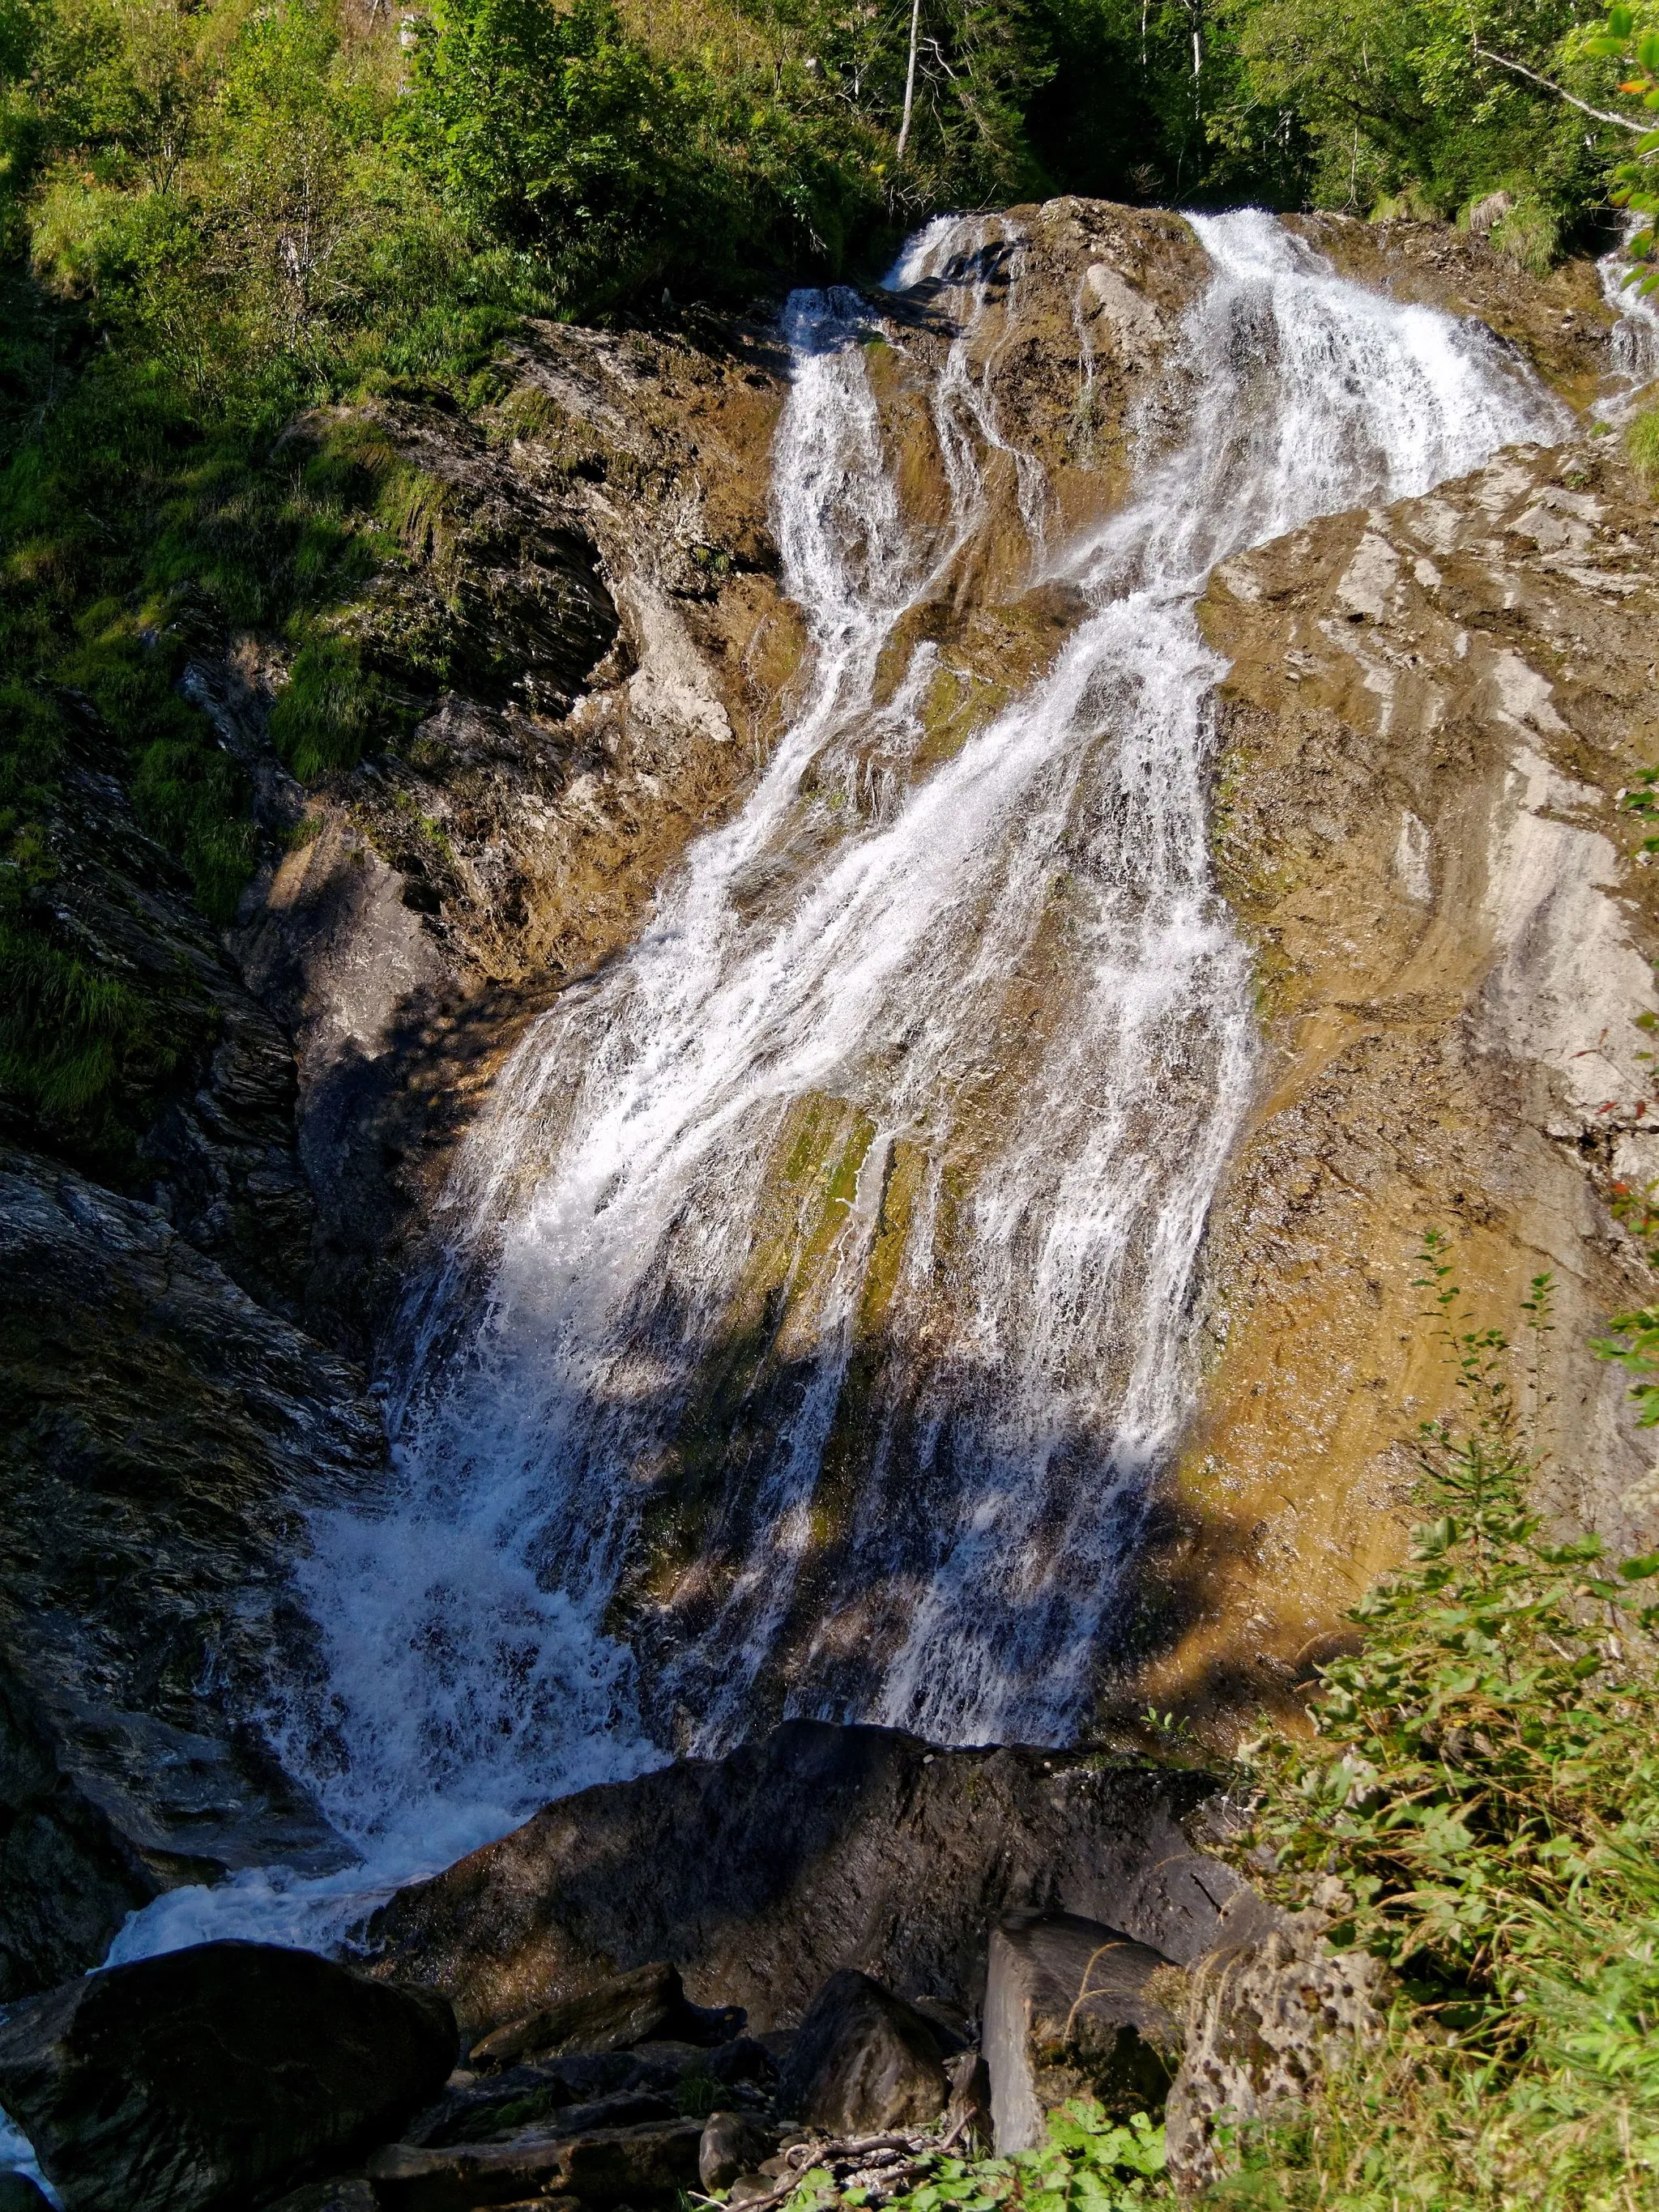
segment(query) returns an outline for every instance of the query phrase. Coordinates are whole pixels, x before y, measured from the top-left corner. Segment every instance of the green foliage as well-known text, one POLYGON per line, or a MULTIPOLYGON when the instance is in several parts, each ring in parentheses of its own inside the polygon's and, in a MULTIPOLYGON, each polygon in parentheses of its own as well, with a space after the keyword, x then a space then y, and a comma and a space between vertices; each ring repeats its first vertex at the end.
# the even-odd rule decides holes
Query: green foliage
MULTIPOLYGON (((1404 1989, 1391 2039, 1299 2122, 1255 2143, 1230 2201, 1363 2208, 1635 2208, 1659 2192, 1659 2056, 1650 2029, 1659 1994, 1659 1656, 1654 1639, 1659 1554, 1610 1564, 1595 1536, 1554 1541, 1527 1498, 1536 1469, 1503 1336, 1465 1320, 1444 1243, 1430 1239, 1425 1278, 1468 1410, 1463 1423, 1430 1425, 1420 1439, 1423 1500, 1431 1516, 1413 1532, 1411 1562, 1358 1607, 1364 1650, 1322 1670, 1313 1747, 1269 1740, 1253 1754, 1259 1807, 1252 1844, 1273 1853, 1287 1902, 1314 1893, 1338 1915, 1332 1941, 1364 1946, 1395 1966, 1404 1989)), ((1540 1278, 1528 1307, 1536 1344, 1547 1330, 1548 1279, 1540 1278)))
POLYGON ((707 2074, 693 2072, 683 2076, 675 2091, 674 2100, 677 2111, 688 2117, 705 2118, 729 2101, 729 2091, 707 2074))
POLYGON ((282 758, 301 781, 311 781, 328 772, 353 767, 361 757, 377 718, 380 687, 363 672, 356 649, 338 638, 322 634, 306 644, 297 654, 287 684, 276 702, 270 718, 271 736, 282 758))
MULTIPOLYGON (((1583 51, 1608 64, 1619 79, 1618 92, 1648 110, 1659 109, 1659 33, 1648 10, 1619 5, 1612 7, 1600 32, 1583 41, 1583 51)), ((1659 216, 1659 189, 1652 163, 1659 150, 1659 130, 1644 130, 1628 147, 1629 157, 1613 169, 1613 204, 1647 218, 1626 249, 1637 266, 1629 281, 1645 292, 1659 284, 1659 267, 1650 266, 1659 257, 1659 234, 1653 218, 1659 216)))
POLYGON ((1625 431, 1625 448, 1635 471, 1650 494, 1659 491, 1659 409, 1650 409, 1639 413, 1625 431))
MULTIPOLYGON (((1078 2099, 1051 2116, 1045 2142, 1036 2150, 997 2159, 937 2158, 919 2185, 886 2202, 897 2212, 993 2212, 993 2207, 1024 2208, 1024 2212, 1141 2212, 1141 2208, 1173 2202, 1165 2180, 1164 2128, 1142 2113, 1126 2124, 1112 2122, 1095 2101, 1078 2099)), ((839 2191, 826 2169, 805 2172, 783 2212, 811 2212, 834 2205, 862 2206, 867 2200, 864 2190, 839 2191)))

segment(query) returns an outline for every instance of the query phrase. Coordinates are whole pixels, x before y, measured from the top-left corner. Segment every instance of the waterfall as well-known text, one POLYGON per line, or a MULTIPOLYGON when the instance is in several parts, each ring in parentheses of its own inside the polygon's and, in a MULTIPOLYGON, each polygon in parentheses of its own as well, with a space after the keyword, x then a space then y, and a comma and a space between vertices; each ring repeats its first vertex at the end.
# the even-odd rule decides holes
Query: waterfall
POLYGON ((1638 215, 1626 216, 1620 242, 1603 254, 1596 264, 1603 299, 1618 317, 1611 334, 1610 368, 1617 381, 1613 392, 1597 401, 1592 411, 1601 419, 1615 424, 1623 422, 1632 410, 1630 403, 1659 373, 1659 307, 1653 294, 1643 289, 1639 279, 1644 272, 1627 258, 1626 247, 1648 224, 1648 217, 1638 215))
MULTIPOLYGON (((1509 443, 1562 435, 1570 420, 1510 353, 1480 328, 1349 284, 1267 215, 1192 217, 1213 272, 1180 332, 1176 433, 1167 402, 1139 425, 1134 494, 1103 527, 1055 547, 1043 472, 996 413, 987 362, 1017 322, 1023 244, 1006 218, 944 219, 919 234, 890 277, 951 317, 928 398, 944 495, 927 517, 906 514, 871 374, 876 343, 904 348, 909 325, 849 289, 797 291, 784 315, 793 379, 775 444, 775 532, 811 645, 798 713, 740 813, 692 846, 627 957, 562 996, 514 1052, 445 1200, 443 1266, 410 1298, 393 1402, 398 1491, 378 1507, 323 1516, 300 1576, 331 1669, 323 1700, 291 1695, 270 1725, 380 1880, 447 1861, 562 1791, 733 1741, 781 1713, 883 1721, 950 1741, 1071 1740, 1085 1725, 1152 1485, 1173 1456, 1194 1396, 1191 1318, 1204 1222, 1256 1080, 1250 958, 1214 888, 1206 837, 1212 689, 1224 665, 1200 635, 1194 605, 1215 562, 1320 515, 1425 491, 1509 443), (952 747, 929 720, 940 652, 915 620, 1012 505, 1036 584, 1070 592, 1080 615, 1051 664, 952 747)), ((164 1899, 124 1953, 202 1932, 190 1909, 164 1899)), ((240 1931, 298 1924, 250 1884, 240 1931)))

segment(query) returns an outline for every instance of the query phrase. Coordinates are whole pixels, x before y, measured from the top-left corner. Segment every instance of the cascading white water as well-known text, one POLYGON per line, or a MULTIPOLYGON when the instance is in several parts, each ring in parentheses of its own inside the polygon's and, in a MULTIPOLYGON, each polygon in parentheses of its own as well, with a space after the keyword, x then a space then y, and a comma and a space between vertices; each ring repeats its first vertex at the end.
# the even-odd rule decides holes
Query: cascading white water
MULTIPOLYGON (((1065 1740, 1082 1723, 1150 1482, 1175 1445, 1192 1401, 1189 1312, 1203 1224, 1254 1080, 1249 958, 1212 884, 1205 820, 1212 690, 1223 665, 1200 636, 1194 605, 1215 562, 1319 515, 1425 490, 1509 443, 1561 434, 1569 419, 1508 351, 1477 329, 1347 284, 1266 215, 1193 218, 1214 271, 1182 334, 1183 436, 1146 446, 1132 503, 1087 540, 1044 555, 1047 488, 994 413, 984 365, 1019 243, 999 220, 931 224, 892 280, 939 285, 958 323, 931 394, 945 501, 927 524, 903 513, 865 353, 873 311, 852 292, 797 292, 785 317, 795 373, 775 451, 775 516, 788 586, 809 620, 811 672, 800 712, 741 813, 693 848, 629 957, 544 1016, 506 1067, 448 1195, 447 1265, 411 1307, 396 1415, 400 1490, 382 1509, 323 1520, 301 1580, 330 1660, 328 1710, 296 1702, 276 1723, 287 1753, 368 1862, 353 1887, 446 1861, 564 1790, 738 1737, 757 1709, 883 1720, 949 1741, 1065 1740), (903 629, 987 521, 994 470, 1011 476, 1041 574, 1081 594, 1084 615, 1047 671, 947 759, 919 766, 938 647, 903 629), (806 1157, 814 1212, 743 1356, 759 1419, 702 1508, 702 1553, 667 1595, 643 1674, 611 1613, 649 1498, 683 1462, 688 1411, 730 1352, 758 1249, 770 1249, 784 1158, 806 1157), (858 1480, 825 1507, 859 1392, 858 1480), (877 1254, 887 1253, 878 1346, 868 1322, 877 1254)), ((318 1927, 245 1881, 242 1904, 166 1900, 123 1940, 124 1954, 217 1928, 318 1927)))
POLYGON ((1593 411, 1605 421, 1618 422, 1628 412, 1631 398, 1659 375, 1659 296, 1644 289, 1644 271, 1627 258, 1626 247, 1647 225, 1647 217, 1635 216, 1626 218, 1623 240, 1599 258, 1596 265, 1604 299, 1618 317, 1611 334, 1611 370, 1617 381, 1613 392, 1596 403, 1593 411))

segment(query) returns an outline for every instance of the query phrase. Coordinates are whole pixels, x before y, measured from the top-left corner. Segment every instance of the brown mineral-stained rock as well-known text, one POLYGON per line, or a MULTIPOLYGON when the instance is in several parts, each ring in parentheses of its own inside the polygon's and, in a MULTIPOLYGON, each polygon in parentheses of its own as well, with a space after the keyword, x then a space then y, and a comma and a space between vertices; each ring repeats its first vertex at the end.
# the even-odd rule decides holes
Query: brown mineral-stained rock
POLYGON ((1309 2100, 1325 2077, 1380 2039, 1385 2027, 1390 1976, 1382 1962, 1364 1951, 1333 1952, 1321 1941, 1323 1917, 1312 1913, 1281 1917, 1281 1924, 1257 1940, 1224 1944, 1189 1970, 1184 2054, 1164 2110, 1170 2173, 1182 2196, 1198 2196, 1237 2160, 1218 2134, 1227 2127, 1279 2115, 1309 2100))
POLYGON ((983 2033, 996 2149, 1000 2155, 1036 2148, 1042 2141, 1049 2112, 1077 2096, 1097 2099, 1113 2117, 1125 2118, 1160 2106, 1181 2052, 1181 2028, 1169 2002, 1170 1987, 1182 1978, 1164 1954, 1098 1922, 1071 1915, 1006 1916, 991 1932, 983 2033))
POLYGON ((1528 1279, 1548 1269, 1557 1283, 1537 1425, 1551 1459, 1541 1501, 1564 1521, 1642 1548, 1659 1528, 1659 1497, 1617 1372, 1587 1349, 1608 1315, 1651 1295, 1635 1248, 1607 1210, 1613 1182, 1659 1173, 1652 1097, 1636 1022, 1653 1011, 1659 912, 1654 876, 1634 864, 1644 826, 1617 808, 1618 792, 1659 754, 1652 664, 1659 517, 1598 444, 1510 453, 1423 498, 1320 522, 1221 566, 1200 608, 1206 633, 1232 665, 1221 689, 1215 842, 1223 887, 1257 949, 1267 1055, 1260 1099, 1209 1231, 1206 1380, 1200 1425, 1174 1485, 1167 1547, 1154 1574, 1162 1645, 1138 1689, 1204 1711, 1217 1699, 1287 1698, 1300 1662, 1402 1547, 1414 1469, 1406 1439, 1454 1397, 1442 1348, 1422 1322, 1417 1250, 1430 1227, 1455 1237, 1455 1269, 1477 1317, 1516 1334, 1528 1279))
POLYGON ((266 723, 287 671, 272 644, 247 638, 193 666, 186 683, 261 789, 261 812, 280 836, 245 901, 232 943, 251 984, 295 1039, 300 1146, 320 1213, 307 1310, 315 1328, 362 1348, 385 1317, 481 1087, 534 1013, 634 935, 664 871, 742 790, 775 738, 803 640, 798 611, 781 598, 768 523, 770 441, 783 396, 781 350, 768 330, 711 322, 650 337, 535 325, 504 362, 512 388, 478 419, 407 398, 307 416, 288 434, 295 451, 343 438, 418 473, 420 530, 335 623, 393 690, 426 708, 414 731, 305 794, 271 757, 266 723))

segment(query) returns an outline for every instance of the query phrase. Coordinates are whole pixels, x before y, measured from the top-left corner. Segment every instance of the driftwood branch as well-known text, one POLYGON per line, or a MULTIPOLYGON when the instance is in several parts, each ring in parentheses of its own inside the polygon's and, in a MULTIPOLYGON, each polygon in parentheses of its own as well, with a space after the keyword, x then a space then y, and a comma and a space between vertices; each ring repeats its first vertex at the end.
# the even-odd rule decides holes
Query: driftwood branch
MULTIPOLYGON (((907 2182, 914 2177, 906 2168, 920 2173, 928 2163, 948 2150, 972 2119, 970 2112, 964 2114, 943 2141, 918 2147, 911 2137, 890 2133, 872 2136, 836 2139, 798 2147, 801 2155, 794 2171, 768 2195, 744 2198, 738 2212, 775 2212, 798 2189, 805 2173, 832 2160, 863 2159, 879 2150, 899 2150, 910 2154, 890 2170, 896 2175, 904 2172, 907 2182)), ((713 2209, 713 2212, 726 2212, 714 2198, 700 2197, 696 2201, 713 2209)))

